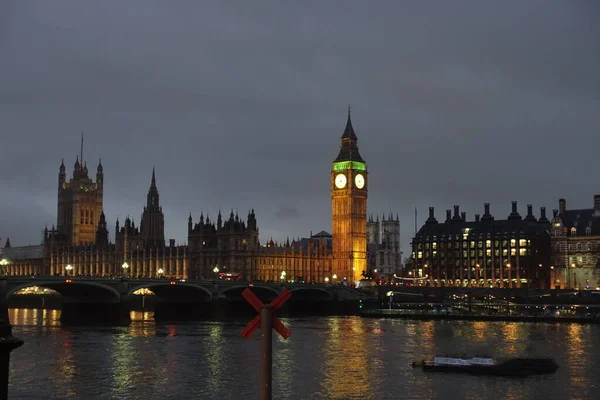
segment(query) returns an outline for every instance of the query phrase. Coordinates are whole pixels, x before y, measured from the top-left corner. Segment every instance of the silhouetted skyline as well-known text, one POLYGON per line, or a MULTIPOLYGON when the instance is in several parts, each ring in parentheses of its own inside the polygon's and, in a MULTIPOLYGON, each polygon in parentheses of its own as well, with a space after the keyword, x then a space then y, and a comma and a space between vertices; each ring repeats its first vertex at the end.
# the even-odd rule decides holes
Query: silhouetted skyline
POLYGON ((368 214, 399 213, 405 255, 414 229, 414 208, 419 207, 419 227, 426 218, 428 206, 435 206, 437 219, 443 219, 444 210, 458 203, 471 220, 489 201, 493 215, 504 219, 510 212, 511 200, 517 200, 522 215, 527 203, 554 209, 563 196, 570 208, 591 208, 594 194, 600 193, 594 162, 600 142, 598 133, 600 101, 600 29, 596 23, 600 12, 597 2, 505 1, 408 2, 384 1, 373 4, 360 1, 257 5, 244 2, 152 3, 142 1, 85 3, 74 1, 8 1, 0 15, 0 128, 3 152, 0 158, 0 238, 10 237, 13 246, 39 243, 43 226, 56 223, 57 175, 63 157, 70 177, 79 150, 80 131, 85 131, 84 157, 94 168, 101 156, 105 173, 104 208, 113 239, 114 220, 128 216, 140 219, 154 166, 165 217, 166 237, 186 242, 187 216, 238 210, 242 215, 255 208, 262 242, 331 230, 330 167, 338 152, 349 103, 361 153, 370 168, 368 214))

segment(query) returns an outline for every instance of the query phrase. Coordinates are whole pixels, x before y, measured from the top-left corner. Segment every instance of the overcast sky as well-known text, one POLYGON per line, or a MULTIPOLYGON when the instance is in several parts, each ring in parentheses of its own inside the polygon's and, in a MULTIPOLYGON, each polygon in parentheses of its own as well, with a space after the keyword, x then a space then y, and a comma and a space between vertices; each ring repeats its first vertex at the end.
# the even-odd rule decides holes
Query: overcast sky
POLYGON ((471 220, 488 201, 496 219, 509 215, 511 199, 519 202, 519 211, 524 215, 527 202, 552 211, 565 196, 568 208, 591 208, 600 185, 597 163, 600 145, 600 5, 597 1, 520 0, 508 1, 241 1, 50 1, 4 0, 0 16, 0 236, 16 245, 39 244, 43 227, 56 223, 58 169, 63 156, 70 177, 79 148, 80 132, 85 131, 84 157, 93 176, 100 156, 105 170, 104 208, 114 239, 114 221, 131 215, 138 224, 154 165, 165 218, 166 236, 185 244, 189 212, 197 222, 201 211, 215 218, 218 211, 255 209, 262 240, 279 240, 331 229, 330 170, 345 125, 347 105, 352 104, 352 120, 370 172, 368 213, 399 213, 403 247, 406 253, 414 228, 414 208, 418 207, 420 227, 430 206, 435 206, 438 219, 444 220, 444 210, 458 203, 471 220))

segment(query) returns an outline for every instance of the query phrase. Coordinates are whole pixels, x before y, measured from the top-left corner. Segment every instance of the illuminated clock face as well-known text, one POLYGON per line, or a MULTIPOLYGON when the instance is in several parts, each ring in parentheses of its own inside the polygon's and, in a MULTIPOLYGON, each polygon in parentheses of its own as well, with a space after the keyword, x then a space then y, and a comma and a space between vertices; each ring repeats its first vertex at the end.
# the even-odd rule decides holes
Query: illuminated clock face
POLYGON ((361 174, 357 174, 355 177, 355 184, 358 189, 362 189, 363 188, 365 184, 365 180, 363 175, 361 174))
POLYGON ((345 175, 343 174, 338 174, 335 178, 335 186, 339 189, 341 189, 345 187, 347 182, 347 179, 345 175))

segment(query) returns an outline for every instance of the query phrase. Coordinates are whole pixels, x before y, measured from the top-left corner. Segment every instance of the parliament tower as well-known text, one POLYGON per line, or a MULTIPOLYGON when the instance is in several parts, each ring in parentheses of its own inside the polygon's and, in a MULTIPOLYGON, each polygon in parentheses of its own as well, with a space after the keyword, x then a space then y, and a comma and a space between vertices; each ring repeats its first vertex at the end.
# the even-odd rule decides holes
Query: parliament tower
POLYGON ((341 278, 345 277, 350 284, 360 281, 363 272, 367 273, 367 198, 368 190, 367 167, 358 150, 358 140, 352 125, 349 107, 347 123, 341 139, 341 147, 339 153, 332 166, 331 173, 332 217, 333 272, 341 278))
POLYGON ((60 166, 58 180, 58 197, 57 230, 61 241, 73 246, 94 244, 96 240, 96 234, 103 208, 103 168, 100 160, 97 167, 96 180, 94 181, 89 177, 87 165, 83 158, 83 137, 82 135, 81 152, 75 163, 72 178, 67 181, 66 169, 63 161, 60 166))

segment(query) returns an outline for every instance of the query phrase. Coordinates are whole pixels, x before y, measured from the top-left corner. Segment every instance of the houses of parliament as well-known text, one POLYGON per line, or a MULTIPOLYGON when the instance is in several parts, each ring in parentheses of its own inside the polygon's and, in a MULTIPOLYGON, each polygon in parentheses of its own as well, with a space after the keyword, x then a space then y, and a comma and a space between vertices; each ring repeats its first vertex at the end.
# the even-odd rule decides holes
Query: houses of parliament
POLYGON ((114 229, 114 243, 109 242, 109 230, 103 210, 104 172, 101 161, 97 164, 95 181, 90 175, 82 150, 73 167, 72 176, 68 179, 64 159, 59 168, 57 224, 44 230, 43 243, 37 246, 11 247, 9 239, 0 255, 7 275, 43 275, 159 277, 182 279, 192 278, 207 279, 232 276, 245 280, 275 281, 338 282, 356 283, 369 270, 377 269, 379 260, 399 260, 399 220, 394 218, 383 219, 380 239, 378 221, 367 220, 368 175, 366 164, 358 151, 358 140, 348 111, 347 123, 341 138, 341 146, 330 171, 330 189, 332 201, 332 234, 322 231, 307 238, 300 238, 278 243, 270 240, 261 245, 257 217, 253 209, 244 217, 233 211, 224 215, 219 211, 215 219, 203 214, 195 218, 190 214, 187 223, 187 245, 176 245, 173 239, 165 242, 164 219, 156 176, 153 168, 145 205, 138 225, 128 217, 122 222, 117 220, 114 229))

